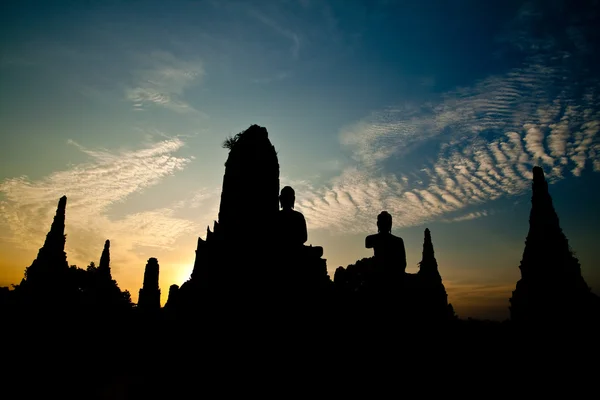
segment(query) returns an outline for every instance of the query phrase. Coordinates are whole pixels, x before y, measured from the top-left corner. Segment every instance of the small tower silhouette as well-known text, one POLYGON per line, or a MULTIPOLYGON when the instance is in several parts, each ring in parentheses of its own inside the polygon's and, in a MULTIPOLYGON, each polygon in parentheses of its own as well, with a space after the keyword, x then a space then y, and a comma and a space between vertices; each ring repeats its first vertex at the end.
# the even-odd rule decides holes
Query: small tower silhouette
POLYGON ((585 313, 593 295, 582 277, 579 261, 574 255, 562 230, 548 190, 548 186, 541 166, 533 167, 532 202, 529 221, 529 230, 525 243, 525 247, 520 265, 521 278, 518 282, 510 300, 511 319, 516 322, 531 323, 561 321, 579 319, 585 313))
POLYGON ((417 274, 418 278, 419 293, 417 294, 418 304, 417 309, 423 314, 420 316, 432 322, 447 320, 454 315, 452 305, 448 303, 448 297, 439 272, 437 261, 435 257, 430 229, 426 228, 424 232, 424 241, 422 255, 422 259, 419 264, 420 268, 417 274))
POLYGON ((97 273, 98 273, 100 279, 108 281, 112 281, 112 277, 110 267, 110 241, 106 239, 103 251, 101 256, 99 265, 97 273))
POLYGON ((167 301, 164 307, 168 309, 172 308, 177 307, 178 294, 180 287, 176 284, 172 284, 169 289, 169 292, 167 301))
POLYGON ((438 265, 434 254, 434 250, 431 238, 430 230, 426 227, 424 234, 424 241, 422 255, 422 259, 419 264, 420 268, 418 274, 425 277, 429 279, 433 279, 441 281, 441 277, 438 270, 438 265))
POLYGON ((159 277, 159 266, 157 258, 149 258, 149 259, 145 268, 143 286, 139 291, 138 308, 146 310, 155 310, 160 309, 160 300, 159 277))

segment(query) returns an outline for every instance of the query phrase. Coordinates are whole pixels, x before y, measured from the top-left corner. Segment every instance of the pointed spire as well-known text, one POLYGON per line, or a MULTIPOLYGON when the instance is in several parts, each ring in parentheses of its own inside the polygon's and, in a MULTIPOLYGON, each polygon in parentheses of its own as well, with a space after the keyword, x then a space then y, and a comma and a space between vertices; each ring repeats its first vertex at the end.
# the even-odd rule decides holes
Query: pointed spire
POLYGON ((553 268, 563 269, 567 260, 573 257, 566 237, 561 229, 558 216, 553 206, 553 202, 548 189, 548 185, 541 167, 537 166, 533 168, 532 195, 529 223, 529 228, 522 260, 520 267, 522 275, 526 276, 530 273, 537 273, 543 270, 550 274, 553 268))
POLYGON ((112 280, 111 272, 110 267, 110 241, 106 240, 102 254, 100 259, 100 263, 98 268, 98 272, 101 276, 112 280))
POLYGON ((64 251, 64 247, 66 241, 64 233, 65 229, 65 220, 67 197, 63 195, 59 200, 57 208, 50 230, 47 235, 45 240, 44 247, 48 249, 51 248, 53 252, 64 251))
POLYGON ((532 197, 532 207, 530 215, 530 224, 542 224, 552 228, 555 235, 560 230, 558 217, 553 207, 552 200, 548 190, 548 185, 542 168, 538 166, 533 168, 532 197))
POLYGON ((36 258, 26 270, 24 280, 33 287, 42 288, 56 288, 65 284, 64 274, 69 268, 65 251, 64 251, 66 239, 65 230, 65 218, 67 197, 63 196, 59 200, 55 215, 49 231, 46 236, 43 246, 39 250, 36 258))
POLYGON ((582 304, 575 303, 580 299, 584 298, 589 293, 589 289, 582 276, 579 262, 571 250, 567 239, 560 226, 558 216, 554 208, 542 168, 536 165, 533 169, 531 208, 529 220, 529 229, 520 265, 521 277, 511 298, 511 318, 516 321, 550 320, 558 316, 565 319, 567 315, 575 315, 575 310, 582 310, 582 304))
POLYGON ((430 230, 426 227, 424 234, 424 242, 422 256, 423 260, 435 259, 433 246, 431 238, 430 230))
POLYGON ((64 233, 65 218, 67 199, 66 194, 59 199, 59 200, 56 213, 53 224, 54 227, 54 223, 57 223, 57 229, 62 229, 61 233, 64 233))
POLYGON ((422 259, 419 265, 420 267, 419 274, 424 275, 432 276, 441 277, 438 270, 437 260, 435 259, 434 250, 432 242, 430 230, 426 227, 424 234, 424 241, 422 255, 422 259))

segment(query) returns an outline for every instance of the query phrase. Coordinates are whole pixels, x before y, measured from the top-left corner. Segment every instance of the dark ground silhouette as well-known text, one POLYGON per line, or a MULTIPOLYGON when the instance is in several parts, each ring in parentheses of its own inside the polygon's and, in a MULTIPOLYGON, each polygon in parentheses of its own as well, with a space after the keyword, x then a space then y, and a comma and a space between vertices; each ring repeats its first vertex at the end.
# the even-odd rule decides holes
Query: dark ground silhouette
POLYGON ((426 228, 419 273, 407 274, 404 240, 392 234, 392 215, 382 210, 377 221, 378 233, 365 237, 365 247, 374 249, 374 255, 336 269, 333 281, 328 275, 322 247, 306 245, 309 238, 303 215, 294 209, 295 192, 290 186, 279 190, 279 161, 265 128, 254 125, 223 143, 228 150, 218 220, 198 242, 192 275, 181 285, 171 285, 166 307, 160 308, 159 263, 155 257, 148 260, 137 305, 132 303, 129 292, 120 290, 110 271, 110 243, 107 239, 97 268, 93 262, 85 269, 69 266, 64 248, 67 196, 61 198, 47 238, 20 284, 0 290, 4 340, 7 390, 16 398, 59 397, 96 398, 186 398, 212 394, 281 394, 342 395, 369 383, 370 395, 385 387, 397 394, 451 392, 462 375, 476 391, 533 385, 532 370, 548 379, 560 368, 562 383, 577 371, 580 384, 574 389, 581 389, 590 370, 582 367, 597 349, 600 309, 598 297, 586 286, 577 261, 558 222, 541 168, 535 166, 530 226, 520 267, 522 275, 511 299, 511 320, 502 322, 464 320, 456 316, 448 298, 434 253, 432 233, 426 228))

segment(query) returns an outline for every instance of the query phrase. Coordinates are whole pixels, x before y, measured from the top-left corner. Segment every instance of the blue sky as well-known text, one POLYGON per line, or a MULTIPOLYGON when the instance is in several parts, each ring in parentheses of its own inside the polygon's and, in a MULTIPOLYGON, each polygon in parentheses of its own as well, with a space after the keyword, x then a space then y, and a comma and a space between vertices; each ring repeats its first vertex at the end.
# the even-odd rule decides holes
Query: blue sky
POLYGON ((537 164, 544 168, 563 228, 580 259, 585 279, 594 289, 600 287, 597 242, 599 235, 600 116, 597 65, 598 34, 592 26, 599 7, 585 0, 576 8, 563 1, 508 1, 491 4, 477 1, 170 1, 24 1, 3 3, 0 15, 0 204, 2 285, 18 281, 42 244, 59 197, 67 194, 67 249, 70 263, 82 266, 99 258, 104 240, 110 238, 114 277, 137 297, 147 257, 157 257, 161 265, 161 286, 165 296, 171 283, 181 284, 190 274, 196 240, 215 219, 227 151, 220 147, 223 140, 255 123, 266 127, 279 155, 282 185, 291 184, 297 191, 297 208, 307 217, 310 243, 324 246, 330 272, 371 254, 364 246, 364 236, 375 231, 376 214, 385 209, 393 214, 395 233, 405 238, 410 273, 417 271, 425 227, 430 227, 438 261, 450 298, 460 315, 505 319, 511 290, 519 277, 518 268, 528 227, 531 168, 537 164))

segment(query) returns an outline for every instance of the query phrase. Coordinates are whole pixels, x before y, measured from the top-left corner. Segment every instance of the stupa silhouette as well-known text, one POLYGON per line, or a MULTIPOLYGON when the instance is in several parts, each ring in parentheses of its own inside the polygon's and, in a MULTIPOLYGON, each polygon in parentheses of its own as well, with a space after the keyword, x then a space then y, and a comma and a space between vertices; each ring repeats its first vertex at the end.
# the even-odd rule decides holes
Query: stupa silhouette
MULTIPOLYGON (((225 166, 218 220, 214 222, 213 229, 207 226, 206 239, 198 238, 195 263, 190 279, 172 293, 177 296, 177 301, 169 304, 178 304, 178 308, 200 307, 205 308, 214 305, 219 308, 227 307, 231 309, 257 306, 257 302, 263 307, 278 305, 272 298, 281 287, 278 282, 286 261, 278 257, 276 228, 279 209, 280 169, 276 151, 269 139, 267 129, 253 124, 246 130, 227 140, 223 146, 230 150, 225 166)), ((327 277, 325 260, 319 259, 317 263, 327 277)))
POLYGON ((23 300, 23 304, 34 309, 60 308, 66 309, 76 303, 74 299, 78 294, 77 288, 70 284, 69 277, 69 267, 65 250, 66 237, 65 232, 65 220, 67 197, 63 196, 59 200, 56 212, 50 230, 47 234, 44 244, 39 250, 37 257, 26 270, 17 292, 18 296, 23 300))
POLYGON ((525 324, 574 323, 597 321, 597 317, 591 318, 598 313, 598 297, 591 292, 581 273, 580 264, 569 245, 568 241, 560 226, 558 217, 552 202, 542 168, 536 165, 533 170, 531 209, 529 221, 529 229, 520 266, 521 276, 512 295, 510 310, 512 321, 525 324))

